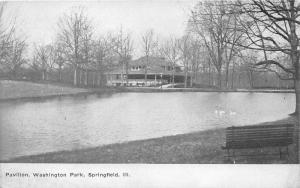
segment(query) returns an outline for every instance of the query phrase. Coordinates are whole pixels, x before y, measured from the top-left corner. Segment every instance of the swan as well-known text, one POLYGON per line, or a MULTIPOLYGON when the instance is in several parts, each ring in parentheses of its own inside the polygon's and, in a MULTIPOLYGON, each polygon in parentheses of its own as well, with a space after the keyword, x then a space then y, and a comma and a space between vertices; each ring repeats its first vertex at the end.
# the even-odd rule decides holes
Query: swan
POLYGON ((230 111, 229 114, 232 115, 236 115, 237 113, 233 111, 230 111))
POLYGON ((221 115, 225 114, 225 111, 219 110, 215 110, 215 114, 221 115))
POLYGON ((225 111, 220 110, 219 113, 221 115, 225 114, 225 111))

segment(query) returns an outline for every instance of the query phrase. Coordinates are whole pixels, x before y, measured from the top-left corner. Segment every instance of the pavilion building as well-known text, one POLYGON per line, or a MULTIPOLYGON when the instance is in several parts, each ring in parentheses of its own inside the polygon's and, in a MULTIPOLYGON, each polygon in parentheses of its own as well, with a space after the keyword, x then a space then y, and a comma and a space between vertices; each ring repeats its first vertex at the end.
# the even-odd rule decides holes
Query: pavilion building
POLYGON ((106 72, 106 78, 108 86, 143 86, 152 87, 170 83, 172 83, 173 76, 174 74, 174 83, 184 83, 184 73, 179 65, 172 66, 172 63, 167 61, 163 58, 157 57, 148 57, 148 61, 145 56, 138 59, 130 61, 127 68, 123 65, 116 66, 113 70, 106 72))

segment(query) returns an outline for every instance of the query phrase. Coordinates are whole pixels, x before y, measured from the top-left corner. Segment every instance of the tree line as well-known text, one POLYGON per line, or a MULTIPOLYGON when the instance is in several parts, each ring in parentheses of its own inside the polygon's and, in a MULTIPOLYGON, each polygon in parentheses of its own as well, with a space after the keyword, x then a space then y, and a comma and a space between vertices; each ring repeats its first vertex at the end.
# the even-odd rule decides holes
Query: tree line
MULTIPOLYGON (((174 37, 158 40, 159 36, 151 28, 139 37, 142 55, 146 57, 144 78, 147 82, 149 58, 156 56, 162 57, 169 62, 173 72, 171 81, 174 83, 175 66, 181 65, 185 76, 184 87, 192 87, 197 81, 200 72, 205 74, 209 85, 215 85, 219 88, 234 88, 234 80, 241 71, 246 72, 250 86, 253 86, 253 81, 257 73, 272 72, 282 80, 290 80, 294 82, 294 87, 299 91, 299 2, 292 0, 251 0, 247 1, 241 0, 222 0, 218 1, 200 1, 191 9, 187 23, 184 36, 178 38, 174 37)), ((4 25, 3 14, 5 10, 5 3, 1 3, 0 16, 0 36, 1 44, 0 59, 2 72, 8 72, 10 77, 14 78, 27 69, 31 70, 32 75, 36 75, 35 79, 48 80, 50 74, 55 73, 56 80, 61 82, 66 74, 71 79, 74 86, 87 85, 89 80, 95 86, 105 86, 105 72, 113 69, 118 66, 122 68, 121 75, 122 83, 128 82, 127 78, 129 63, 132 59, 135 50, 133 36, 121 28, 116 32, 103 35, 96 35, 93 25, 84 8, 80 7, 74 8, 68 13, 61 16, 57 23, 58 30, 55 34, 55 39, 52 43, 44 45, 36 44, 30 57, 26 56, 28 45, 25 38, 17 35, 15 23, 10 26, 4 25)))

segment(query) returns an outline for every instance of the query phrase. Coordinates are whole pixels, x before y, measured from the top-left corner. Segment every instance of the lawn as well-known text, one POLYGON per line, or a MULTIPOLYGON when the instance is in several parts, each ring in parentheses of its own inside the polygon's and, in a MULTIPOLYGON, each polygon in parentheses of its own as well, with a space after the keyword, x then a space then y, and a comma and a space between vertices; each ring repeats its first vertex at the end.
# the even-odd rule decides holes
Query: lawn
POLYGON ((35 83, 31 82, 22 81, 0 80, 0 100, 23 98, 45 97, 50 96, 68 95, 73 94, 84 93, 89 92, 89 90, 80 88, 75 88, 69 87, 50 84, 35 83))
MULTIPOLYGON (((143 140, 114 144, 79 150, 67 151, 62 151, 32 156, 26 156, 13 159, 8 162, 51 163, 159 163, 167 163, 180 164, 184 163, 195 164, 203 163, 208 164, 213 164, 232 163, 224 158, 225 152, 221 148, 225 140, 225 129, 216 129, 210 130, 187 134, 175 135, 152 139, 143 140)), ((278 148, 269 148, 262 150, 247 150, 246 153, 253 152, 272 153, 276 153, 276 155, 251 158, 238 157, 235 163, 275 163, 273 164, 287 163, 292 164, 297 162, 296 157, 296 144, 294 144, 289 146, 290 156, 279 160, 278 148)), ((295 117, 290 117, 286 119, 274 122, 264 123, 265 124, 296 123, 295 117)))

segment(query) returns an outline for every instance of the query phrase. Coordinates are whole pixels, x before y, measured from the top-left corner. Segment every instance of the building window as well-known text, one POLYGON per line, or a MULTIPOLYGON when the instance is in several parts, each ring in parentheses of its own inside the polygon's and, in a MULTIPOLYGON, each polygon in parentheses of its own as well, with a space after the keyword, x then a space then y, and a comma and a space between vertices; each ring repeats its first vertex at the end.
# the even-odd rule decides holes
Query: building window
POLYGON ((133 71, 139 71, 141 68, 141 66, 132 66, 131 69, 133 71))

